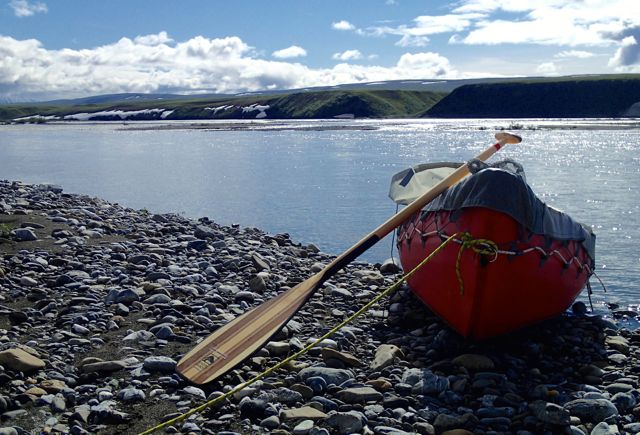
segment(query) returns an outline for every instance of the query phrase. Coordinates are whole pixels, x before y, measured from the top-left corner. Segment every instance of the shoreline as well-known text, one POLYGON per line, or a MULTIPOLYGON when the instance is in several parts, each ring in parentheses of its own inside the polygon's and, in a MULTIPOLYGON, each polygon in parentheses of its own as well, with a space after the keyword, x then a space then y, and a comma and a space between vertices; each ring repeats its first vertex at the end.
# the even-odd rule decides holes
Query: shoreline
POLYGON ((131 120, 109 121, 52 121, 28 123, 8 123, 4 125, 36 125, 57 126, 80 125, 111 125, 122 126, 116 131, 167 131, 184 130, 231 131, 358 131, 379 130, 386 127, 395 127, 418 122, 440 124, 445 126, 449 123, 478 121, 477 130, 510 130, 514 131, 529 130, 604 130, 619 131, 638 129, 640 125, 640 118, 556 118, 540 119, 518 118, 382 118, 358 118, 350 120, 311 118, 309 119, 265 119, 257 120, 235 119, 210 119, 206 120, 196 119, 172 120, 131 120), (489 127, 479 123, 496 124, 489 127), (302 123, 318 125, 296 125, 302 123))
MULTIPOLYGON (((368 263, 355 262, 327 282, 274 340, 234 372, 207 386, 192 386, 175 373, 175 362, 187 351, 228 319, 300 282, 333 258, 311 245, 300 245, 284 234, 268 234, 258 229, 219 225, 206 218, 195 220, 172 214, 161 215, 128 208, 93 197, 64 193, 62 188, 0 181, 0 229, 7 241, 0 243, 0 386, 0 426, 77 433, 137 433, 200 404, 270 366, 357 309, 397 278, 368 263), (19 241, 8 232, 22 226, 21 238, 36 240, 19 241)), ((615 324, 597 316, 568 314, 512 334, 479 343, 463 341, 404 289, 328 340, 322 350, 318 349, 219 406, 175 426, 175 433, 346 433, 496 433, 607 433, 640 431, 639 378, 640 332, 618 329, 615 324)))

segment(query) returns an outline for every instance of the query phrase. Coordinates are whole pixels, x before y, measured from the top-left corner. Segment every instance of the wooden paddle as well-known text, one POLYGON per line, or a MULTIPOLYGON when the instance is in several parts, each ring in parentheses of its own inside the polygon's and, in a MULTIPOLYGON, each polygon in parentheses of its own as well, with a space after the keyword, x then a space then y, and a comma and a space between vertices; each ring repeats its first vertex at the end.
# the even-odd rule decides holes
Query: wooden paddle
MULTIPOLYGON (((259 349, 288 322, 322 284, 340 270, 400 225, 445 190, 459 181, 469 173, 467 166, 463 165, 392 217, 335 259, 319 272, 301 283, 241 315, 217 330, 184 356, 177 365, 177 372, 195 384, 204 384, 212 381, 235 367, 259 349)), ((512 134, 502 132, 495 135, 497 142, 475 157, 480 160, 486 160, 505 144, 513 144, 521 142, 521 138, 512 134)))

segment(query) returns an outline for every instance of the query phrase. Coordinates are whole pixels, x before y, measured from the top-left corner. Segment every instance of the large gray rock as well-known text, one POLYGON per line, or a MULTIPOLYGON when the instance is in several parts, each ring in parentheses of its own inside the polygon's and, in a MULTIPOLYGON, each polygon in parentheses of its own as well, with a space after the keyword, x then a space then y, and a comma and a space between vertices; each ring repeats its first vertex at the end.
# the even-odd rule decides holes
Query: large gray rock
POLYGON ((299 373, 300 378, 304 381, 311 377, 320 377, 324 379, 328 385, 332 384, 339 385, 348 380, 354 378, 354 374, 350 370, 322 367, 309 367, 301 370, 299 373))
POLYGON ((34 231, 24 228, 21 228, 13 230, 13 233, 15 237, 18 241, 34 241, 38 239, 38 238, 34 231))
POLYGON ((19 348, 13 348, 0 352, 0 365, 1 365, 8 369, 16 371, 21 371, 27 373, 44 368, 46 364, 39 358, 19 348))
POLYGON ((163 356, 150 356, 145 359, 143 363, 143 367, 148 371, 153 373, 157 372, 164 373, 174 373, 177 363, 176 361, 169 357, 163 356))
POLYGON ((305 435, 309 433, 314 426, 314 424, 313 420, 311 420, 307 419, 302 421, 297 425, 294 427, 293 432, 294 435, 305 435))
POLYGON ((126 363, 121 360, 116 360, 112 361, 100 361, 86 364, 82 365, 82 371, 86 373, 90 373, 94 372, 99 373, 109 373, 124 369, 126 367, 126 363))
POLYGON ((401 267, 399 259, 395 258, 389 258, 383 262, 379 269, 382 274, 396 274, 402 272, 402 267, 401 267))
POLYGON ((327 414, 315 408, 309 406, 305 406, 300 408, 287 409, 280 412, 279 416, 281 420, 286 420, 310 419, 312 420, 323 419, 327 417, 327 414))
POLYGON ((123 338, 122 341, 127 344, 130 343, 138 343, 144 341, 154 341, 156 337, 153 333, 145 330, 140 330, 131 333, 123 338))
POLYGON ((563 406, 571 415, 579 418, 584 422, 589 422, 598 423, 612 416, 618 415, 618 411, 614 404, 610 401, 605 399, 578 399, 567 403, 563 406))
POLYGON ((373 360, 370 366, 371 370, 378 371, 393 364, 396 358, 403 358, 404 355, 401 349, 394 345, 390 344, 381 344, 377 349, 373 360))
POLYGON ((291 348, 290 344, 288 342, 274 341, 269 341, 265 346, 271 356, 283 356, 288 354, 291 348))
POLYGON ((529 406, 535 416, 541 421, 548 424, 565 426, 570 424, 570 414, 568 410, 556 404, 543 401, 537 401, 530 404, 529 406))
POLYGON ((194 236, 199 239, 204 239, 209 238, 214 239, 218 237, 218 232, 217 232, 209 227, 203 225, 199 225, 195 228, 194 232, 194 236))
POLYGON ((145 293, 142 291, 129 288, 123 289, 111 288, 108 293, 105 299, 105 303, 108 305, 113 303, 117 304, 120 303, 127 305, 140 300, 140 296, 145 293))
POLYGON ((636 398, 632 393, 628 392, 619 392, 614 395, 611 399, 611 401, 621 413, 625 412, 632 409, 636 406, 637 402, 636 398))
POLYGON ((338 433, 343 434, 360 433, 366 424, 366 418, 362 413, 355 411, 350 411, 346 412, 334 412, 330 413, 329 417, 325 420, 326 424, 336 429, 338 433))
POLYGON ((426 369, 410 368, 405 370, 402 377, 402 382, 412 386, 412 392, 420 394, 438 394, 449 389, 449 380, 445 377, 437 375, 426 369))
POLYGON ((629 341, 625 338, 621 336, 606 336, 605 342, 608 347, 612 348, 625 355, 629 355, 630 348, 629 341))
POLYGON ((590 435, 619 435, 620 433, 618 426, 614 424, 609 424, 605 422, 601 422, 595 426, 592 430, 590 435))
POLYGON ((348 388, 337 393, 339 399, 347 403, 362 403, 372 401, 378 401, 384 398, 382 394, 371 387, 356 387, 352 388, 348 388))
POLYGON ((264 293, 267 289, 267 286, 266 281, 264 277, 260 275, 256 275, 249 280, 249 288, 254 292, 260 293, 260 294, 264 293))

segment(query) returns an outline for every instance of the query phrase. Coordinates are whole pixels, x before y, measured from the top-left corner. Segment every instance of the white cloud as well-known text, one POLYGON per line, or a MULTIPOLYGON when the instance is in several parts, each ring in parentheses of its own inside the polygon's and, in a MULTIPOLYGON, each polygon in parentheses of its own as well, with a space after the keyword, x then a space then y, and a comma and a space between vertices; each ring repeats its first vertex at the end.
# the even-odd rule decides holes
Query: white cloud
POLYGON ((363 58, 363 57, 362 53, 358 50, 356 49, 352 49, 354 50, 347 50, 341 53, 337 53, 333 54, 332 58, 335 60, 349 61, 350 60, 358 60, 363 58))
POLYGON ((627 36, 622 40, 620 45, 613 57, 609 60, 608 65, 614 67, 620 71, 624 71, 631 72, 640 70, 640 46, 635 36, 627 36))
POLYGON ((334 22, 332 24, 332 28, 336 30, 354 30, 355 26, 349 22, 345 20, 340 20, 342 21, 334 22))
POLYGON ((525 0, 466 0, 453 12, 468 14, 472 13, 485 14, 486 17, 475 21, 473 29, 463 38, 458 39, 461 43, 472 44, 514 44, 529 43, 546 45, 587 46, 607 46, 617 42, 621 33, 640 24, 640 3, 636 0, 594 0, 582 1, 560 0, 541 0, 533 2, 525 0), (508 20, 504 18, 504 12, 511 13, 514 17, 508 20))
POLYGON ((416 35, 426 35, 450 32, 456 32, 461 31, 470 27, 473 21, 484 17, 484 15, 482 14, 471 13, 473 14, 454 14, 438 16, 420 16, 414 19, 414 27, 406 29, 416 35))
POLYGON ((584 27, 574 25, 568 16, 556 15, 543 20, 523 21, 511 21, 499 20, 482 22, 460 42, 473 45, 522 44, 563 45, 571 46, 584 45, 596 46, 607 44, 601 35, 584 27))
POLYGON ((169 43, 174 41, 169 37, 166 31, 159 32, 161 33, 139 36, 137 36, 134 40, 135 43, 143 45, 154 46, 169 43))
POLYGON ((26 17, 31 16, 37 13, 44 13, 48 12, 48 8, 46 4, 41 2, 37 2, 31 3, 27 0, 10 0, 9 6, 13 9, 14 13, 17 17, 26 17))
POLYGON ((429 38, 425 36, 421 36, 403 35, 402 38, 395 43, 396 46, 405 47, 422 47, 427 45, 429 41, 429 38))
POLYGON ((276 58, 282 59, 299 57, 303 57, 307 55, 307 53, 305 49, 296 45, 292 45, 292 46, 279 50, 272 52, 272 56, 276 58))
POLYGON ((403 47, 421 47, 427 45, 429 40, 428 35, 461 31, 470 27, 474 20, 484 17, 482 14, 453 14, 437 16, 419 16, 413 20, 412 25, 401 25, 396 27, 382 26, 376 26, 368 28, 365 30, 358 29, 358 33, 364 36, 375 36, 396 35, 402 37, 395 45, 403 47))
POLYGON ((566 50, 558 53, 553 56, 556 58, 576 58, 583 59, 590 58, 594 56, 594 53, 586 51, 574 50, 566 50))
POLYGON ((640 70, 640 44, 621 43, 624 39, 631 36, 640 42, 640 0, 458 0, 449 2, 449 9, 438 15, 421 15, 408 22, 393 26, 389 24, 359 28, 350 27, 356 34, 367 37, 398 36, 395 45, 401 47, 424 47, 432 43, 430 36, 438 34, 448 34, 448 44, 479 45, 519 45, 530 44, 562 47, 553 59, 580 59, 595 58, 590 62, 595 65, 598 60, 593 52, 584 48, 598 47, 600 52, 611 47, 617 47, 609 62, 609 66, 622 71, 640 70))
POLYGON ((556 65, 552 62, 541 63, 536 69, 536 73, 547 76, 554 75, 558 75, 558 69, 556 65))
MULTIPOLYGON (((525 0, 464 0, 459 7, 453 10, 457 13, 486 13, 493 12, 497 10, 503 10, 509 12, 520 12, 527 11, 532 9, 532 2, 525 0)), ((558 1, 552 0, 538 0, 534 3, 538 3, 541 6, 550 6, 554 4, 561 4, 567 2, 562 0, 558 1)))
POLYGON ((402 55, 396 65, 386 66, 340 63, 330 68, 312 68, 298 63, 261 59, 256 56, 255 50, 238 37, 230 37, 211 39, 199 36, 183 41, 172 41, 165 32, 154 35, 144 35, 133 39, 122 38, 116 42, 89 49, 75 49, 48 50, 36 39, 19 40, 0 34, 0 98, 15 100, 38 100, 124 92, 230 93, 271 89, 282 89, 399 79, 454 78, 460 76, 446 58, 436 53, 415 53, 402 55))
POLYGON ((398 62, 397 67, 402 70, 413 71, 422 71, 425 73, 423 77, 443 77, 452 76, 453 70, 447 58, 433 52, 423 52, 421 53, 406 53, 402 55, 398 62))

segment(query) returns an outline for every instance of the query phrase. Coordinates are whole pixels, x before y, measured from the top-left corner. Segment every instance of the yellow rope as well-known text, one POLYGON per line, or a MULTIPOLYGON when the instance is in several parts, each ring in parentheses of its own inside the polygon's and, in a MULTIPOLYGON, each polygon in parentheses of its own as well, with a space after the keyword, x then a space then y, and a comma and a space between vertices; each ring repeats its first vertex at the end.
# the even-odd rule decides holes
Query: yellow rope
POLYGON ((247 381, 237 386, 228 392, 192 409, 181 415, 142 432, 138 435, 147 435, 173 424, 184 420, 188 417, 209 407, 216 405, 229 397, 261 379, 269 375, 286 364, 299 357, 305 354, 346 325, 361 315, 381 299, 397 289, 419 269, 428 262, 448 244, 458 236, 458 232, 449 237, 442 243, 428 256, 424 259, 414 268, 370 301, 359 310, 309 345, 247 381))
POLYGON ((461 234, 461 246, 458 253, 456 263, 456 274, 458 279, 460 290, 460 294, 464 296, 464 284, 461 271, 461 262, 462 254, 465 249, 471 249, 475 252, 482 255, 491 255, 493 258, 489 261, 493 262, 497 257, 499 249, 497 244, 493 241, 488 239, 474 239, 470 233, 466 232, 461 234))

